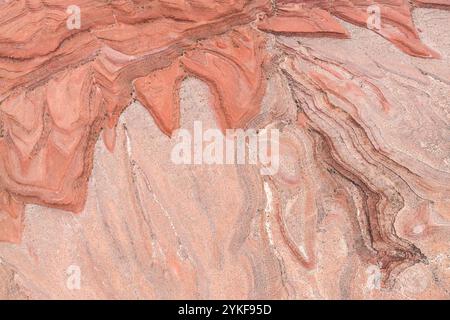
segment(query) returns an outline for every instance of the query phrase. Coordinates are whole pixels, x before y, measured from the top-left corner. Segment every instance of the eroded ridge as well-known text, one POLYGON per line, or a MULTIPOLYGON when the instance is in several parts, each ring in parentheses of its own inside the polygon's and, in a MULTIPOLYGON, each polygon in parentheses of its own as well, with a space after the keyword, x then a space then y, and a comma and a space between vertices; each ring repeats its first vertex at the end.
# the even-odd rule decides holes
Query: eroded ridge
MULTIPOLYGON (((0 241, 20 242, 24 204, 32 203, 77 212, 82 210, 86 199, 87 185, 92 167, 94 146, 101 131, 108 149, 114 150, 115 130, 119 116, 132 101, 137 100, 148 109, 163 133, 169 136, 180 126, 179 89, 181 81, 190 75, 201 79, 209 86, 217 122, 222 129, 246 127, 259 113, 262 100, 267 88, 267 79, 275 74, 286 79, 297 108, 299 125, 307 128, 316 147, 314 155, 318 165, 333 171, 340 184, 353 191, 352 208, 364 246, 363 254, 380 262, 387 278, 392 273, 426 258, 413 244, 397 236, 394 225, 396 215, 404 206, 405 197, 440 200, 449 194, 446 177, 427 169, 412 170, 407 163, 392 159, 389 153, 379 147, 358 112, 358 102, 380 106, 380 112, 388 112, 392 106, 380 87, 368 78, 364 80, 365 90, 352 80, 352 76, 363 77, 328 57, 317 56, 292 43, 273 41, 273 35, 346 38, 351 36, 338 19, 366 28, 370 14, 369 7, 377 4, 382 18, 379 27, 372 30, 391 42, 406 54, 423 58, 440 58, 438 52, 422 43, 412 20, 412 7, 450 8, 448 0, 411 1, 295 1, 291 0, 215 1, 210 0, 194 1, 60 1, 21 0, 0 2, 0 232, 0 241), (66 26, 67 16, 66 10, 72 4, 81 9, 81 28, 71 30, 66 26)), ((287 239, 289 246, 307 268, 314 265, 313 248, 308 248, 308 257, 297 252, 292 240, 287 239)))

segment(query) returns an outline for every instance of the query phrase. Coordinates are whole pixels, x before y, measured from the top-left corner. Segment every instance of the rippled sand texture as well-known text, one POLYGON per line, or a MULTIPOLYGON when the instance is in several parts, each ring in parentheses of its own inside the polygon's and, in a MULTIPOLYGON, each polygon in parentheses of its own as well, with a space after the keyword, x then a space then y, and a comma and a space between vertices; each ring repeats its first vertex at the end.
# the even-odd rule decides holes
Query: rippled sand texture
POLYGON ((111 0, 0 0, 0 298, 133 298, 162 299, 166 298, 333 299, 450 298, 450 0, 332 1, 270 0, 111 0), (171 136, 176 128, 190 128, 200 119, 205 128, 276 128, 280 130, 280 171, 274 176, 262 176, 254 165, 175 165, 169 157, 176 142, 171 136), (381 29, 367 28, 368 7, 376 3, 381 11, 381 29), (81 8, 81 29, 69 29, 66 24, 70 4, 81 8), (71 285, 74 275, 79 276, 79 287, 71 285))

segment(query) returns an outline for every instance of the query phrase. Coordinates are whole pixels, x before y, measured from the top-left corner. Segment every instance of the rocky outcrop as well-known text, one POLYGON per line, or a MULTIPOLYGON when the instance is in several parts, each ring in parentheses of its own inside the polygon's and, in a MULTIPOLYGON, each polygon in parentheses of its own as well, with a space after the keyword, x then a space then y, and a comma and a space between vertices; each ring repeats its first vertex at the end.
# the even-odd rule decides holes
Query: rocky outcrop
POLYGON ((222 297, 282 298, 297 297, 395 297, 399 295, 437 297, 449 295, 445 274, 436 253, 448 240, 450 158, 449 133, 449 37, 444 33, 449 16, 449 0, 411 1, 295 1, 291 0, 221 1, 63 1, 0 1, 0 236, 1 244, 0 257, 7 262, 4 273, 10 282, 12 269, 26 279, 14 293, 32 297, 70 296, 75 293, 56 288, 42 270, 28 268, 53 253, 47 242, 60 242, 64 262, 47 262, 40 267, 64 273, 74 255, 87 269, 96 261, 105 271, 111 258, 144 286, 122 285, 127 281, 119 270, 107 286, 98 271, 88 271, 89 284, 79 297, 131 297, 180 297, 201 298, 214 296, 220 273, 229 275, 222 297), (173 132, 183 126, 183 120, 199 116, 195 99, 200 94, 215 116, 210 125, 225 130, 231 128, 280 128, 281 169, 274 177, 260 177, 252 166, 217 167, 217 177, 205 170, 168 165, 173 132), (405 275, 425 264, 435 273, 424 290, 406 293, 405 275), (366 289, 365 269, 374 280, 379 273, 387 292, 366 289), (160 132, 143 124, 139 103, 149 112, 160 132), (196 84, 183 93, 183 82, 200 79, 207 87, 196 84), (119 197, 131 209, 115 200, 116 188, 129 190, 119 197), (340 281, 326 288, 327 279, 338 273, 340 281), (105 155, 97 142, 100 135, 111 155, 105 155), (34 216, 25 217, 23 207, 33 205, 34 216), (417 7, 436 8, 415 17, 417 7), (117 185, 107 179, 106 175, 117 175, 117 185), (301 290, 298 283, 307 283, 310 293, 301 290), (180 204, 171 204, 171 194, 177 195, 180 204), (84 214, 74 217, 64 211, 84 214), (75 23, 79 7, 79 26, 75 23))

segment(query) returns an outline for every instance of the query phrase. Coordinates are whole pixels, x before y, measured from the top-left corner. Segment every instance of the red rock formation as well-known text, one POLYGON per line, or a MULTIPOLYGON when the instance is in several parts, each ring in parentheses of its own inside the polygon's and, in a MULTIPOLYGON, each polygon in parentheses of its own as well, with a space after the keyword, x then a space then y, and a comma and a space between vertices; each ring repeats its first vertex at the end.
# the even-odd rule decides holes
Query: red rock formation
MULTIPOLYGON (((94 148, 101 131, 107 148, 112 152, 116 141, 115 129, 120 116, 131 103, 138 101, 150 112, 161 131, 169 137, 180 125, 180 84, 188 75, 203 80, 210 89, 212 105, 219 128, 240 128, 277 122, 278 118, 290 124, 285 130, 283 151, 289 159, 298 159, 289 165, 282 164, 281 173, 263 186, 273 191, 273 208, 276 219, 262 217, 260 229, 263 241, 281 241, 289 253, 277 251, 273 244, 265 248, 259 242, 244 241, 250 256, 258 256, 259 252, 276 251, 275 260, 281 256, 300 262, 304 268, 314 269, 321 260, 317 256, 317 233, 307 226, 318 224, 322 191, 336 203, 337 210, 348 211, 355 240, 354 251, 364 260, 379 264, 387 284, 409 266, 427 261, 425 254, 411 241, 399 236, 394 226, 398 214, 406 208, 419 207, 423 223, 433 225, 425 208, 433 203, 445 216, 448 206, 444 203, 450 194, 447 171, 437 169, 433 159, 415 159, 383 141, 391 129, 380 124, 397 115, 398 98, 383 85, 383 72, 395 74, 403 80, 426 84, 430 77, 448 85, 450 81, 448 72, 439 68, 399 66, 394 73, 389 62, 375 57, 365 60, 351 49, 346 52, 332 49, 334 38, 324 47, 296 44, 278 36, 351 38, 351 33, 345 29, 340 20, 366 28, 371 4, 380 7, 380 29, 370 28, 406 54, 422 58, 439 58, 449 54, 422 43, 412 17, 413 6, 450 9, 449 0, 414 0, 371 1, 361 0, 322 1, 287 0, 170 1, 19 0, 0 2, 0 241, 20 242, 23 226, 23 206, 30 203, 79 213, 84 208, 94 159, 94 148), (277 107, 268 114, 262 113, 263 97, 270 94, 267 79, 276 77, 279 88, 286 84, 283 99, 273 94, 277 107), (67 28, 68 14, 66 10, 71 4, 80 7, 80 28, 67 28), (301 222, 287 221, 286 207, 303 206, 301 222), (284 105, 289 97, 294 104, 294 120, 284 105), (265 223, 271 223, 278 227, 267 231, 265 223), (314 183, 319 180, 328 181, 320 188, 314 183), (300 183, 306 191, 299 196, 300 183)), ((177 253, 171 251, 167 263, 176 275, 192 267, 188 262, 178 262, 177 253)), ((283 282, 273 286, 274 292, 281 292, 290 286, 283 282)), ((412 114, 405 122, 407 126, 421 118, 412 114)), ((231 241, 230 247, 237 248, 242 235, 231 241)), ((168 250, 173 241, 162 244, 168 250)), ((423 105, 418 95, 416 105, 423 105)))
POLYGON ((17 243, 21 240, 23 225, 23 210, 24 208, 23 203, 16 201, 8 192, 0 191, 0 241, 8 241, 17 243))
POLYGON ((239 28, 231 31, 224 36, 217 37, 200 44, 195 50, 188 52, 180 59, 188 72, 206 81, 214 95, 214 105, 221 128, 239 128, 243 127, 258 114, 262 97, 265 90, 265 76, 263 70, 265 58, 265 45, 263 36, 248 28, 239 28))
MULTIPOLYGON (((1 154, 1 184, 5 191, 14 194, 22 201, 47 205, 77 212, 81 210, 85 201, 86 187, 92 164, 92 150, 101 128, 113 129, 121 113, 133 98, 133 80, 150 75, 167 67, 185 51, 192 51, 181 60, 198 74, 202 71, 195 66, 195 57, 209 49, 208 44, 197 43, 200 38, 230 31, 231 40, 214 40, 219 52, 237 56, 229 72, 241 72, 238 66, 244 62, 250 65, 242 71, 248 80, 238 74, 233 76, 249 83, 240 98, 248 102, 243 106, 231 111, 229 91, 226 97, 217 97, 217 108, 229 125, 241 125, 256 114, 263 91, 261 65, 262 45, 250 31, 233 30, 234 26, 252 21, 256 13, 269 9, 268 1, 232 1, 227 5, 206 1, 193 5, 187 2, 171 3, 164 1, 155 1, 146 5, 114 3, 110 5, 97 1, 61 2, 50 6, 40 1, 20 1, 3 5, 1 28, 6 31, 1 33, 2 81, 0 89, 3 137, 0 142, 1 154), (81 30, 69 30, 66 26, 65 8, 69 5, 78 5, 83 11, 81 30), (226 41, 244 41, 242 45, 256 45, 248 53, 244 47, 227 53, 226 41), (16 16, 20 20, 13 23, 9 19, 16 16), (52 20, 47 20, 47 15, 55 14, 52 20), (28 18, 38 23, 30 25, 28 18), (41 20, 43 25, 45 29, 38 27, 41 20), (23 50, 15 50, 18 44, 23 50), (22 28, 21 23, 26 24, 27 28, 22 28)), ((161 129, 168 134, 177 126, 177 111, 158 117, 162 106, 154 105, 152 111, 161 125, 161 129)), ((107 141, 114 140, 113 134, 106 131, 107 141)), ((146 85, 138 80, 136 86, 146 85)), ((138 89, 138 97, 145 100, 138 89)), ((208 74, 200 74, 207 79, 208 74)), ((151 105, 152 101, 142 101, 151 105)))

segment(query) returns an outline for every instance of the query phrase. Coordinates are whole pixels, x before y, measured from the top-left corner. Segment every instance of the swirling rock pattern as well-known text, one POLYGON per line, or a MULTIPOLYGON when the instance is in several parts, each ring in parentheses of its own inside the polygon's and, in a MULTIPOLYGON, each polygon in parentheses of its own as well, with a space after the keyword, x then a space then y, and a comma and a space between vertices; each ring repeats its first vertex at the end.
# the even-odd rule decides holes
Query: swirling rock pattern
POLYGON ((0 241, 0 298, 418 298, 450 298, 450 200, 450 35, 449 0, 336 1, 270 0, 188 1, 0 0, 0 241), (249 165, 205 166, 174 165, 170 159, 174 130, 191 126, 196 119, 211 128, 279 128, 281 167, 276 176, 260 176, 258 168, 249 165), (80 28, 67 28, 68 6, 80 7, 80 28), (366 27, 372 5, 378 5, 381 17, 379 29, 366 27), (75 289, 66 284, 71 265, 80 269, 81 285, 75 289))

